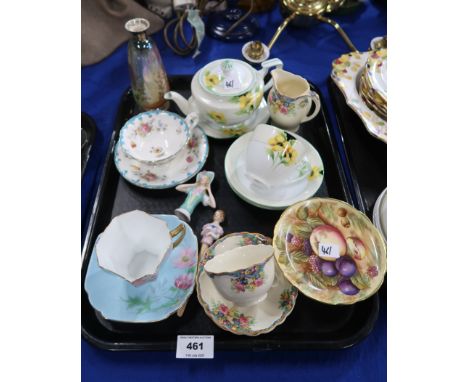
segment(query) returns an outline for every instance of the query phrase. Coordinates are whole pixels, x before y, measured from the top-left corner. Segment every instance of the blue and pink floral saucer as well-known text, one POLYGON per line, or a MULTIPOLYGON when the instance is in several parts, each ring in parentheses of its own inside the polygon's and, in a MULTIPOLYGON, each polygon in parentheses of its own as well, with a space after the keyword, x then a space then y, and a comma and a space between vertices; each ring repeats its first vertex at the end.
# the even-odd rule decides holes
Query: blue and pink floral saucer
POLYGON ((204 165, 208 156, 209 150, 208 140, 205 134, 199 127, 195 127, 192 135, 187 144, 173 159, 166 163, 158 165, 150 165, 136 160, 127 155, 122 148, 122 143, 119 139, 114 149, 114 161, 117 169, 124 179, 136 186, 149 189, 162 189, 174 187, 188 180, 198 173, 204 165))
POLYGON ((136 287, 117 275, 103 269, 98 264, 95 245, 93 250, 85 279, 85 288, 92 306, 97 311, 106 319, 120 322, 133 323, 145 323, 161 321, 173 314, 187 301, 194 289, 194 281, 198 256, 198 241, 189 225, 172 215, 153 215, 166 221, 169 229, 174 229, 182 222, 187 230, 183 240, 167 257, 161 265, 156 279, 140 286, 136 287))

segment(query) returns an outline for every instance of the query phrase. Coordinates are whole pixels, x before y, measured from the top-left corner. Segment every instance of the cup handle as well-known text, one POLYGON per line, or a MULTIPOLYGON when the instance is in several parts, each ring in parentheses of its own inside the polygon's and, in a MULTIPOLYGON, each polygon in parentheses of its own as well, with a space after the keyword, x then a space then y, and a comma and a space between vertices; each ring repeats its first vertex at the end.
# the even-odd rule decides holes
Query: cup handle
POLYGON ((186 229, 183 223, 182 223, 177 226, 177 227, 170 231, 170 236, 173 238, 179 234, 181 234, 173 243, 173 248, 176 248, 182 241, 185 236, 186 230, 186 229))
POLYGON ((190 133, 192 133, 194 128, 196 127, 199 121, 199 118, 197 113, 195 112, 191 112, 186 116, 185 121, 189 128, 190 133))
POLYGON ((320 99, 317 93, 310 91, 309 95, 306 97, 310 97, 312 102, 315 106, 312 114, 308 116, 305 117, 301 122, 301 123, 306 122, 311 120, 317 115, 320 110, 321 106, 320 99))

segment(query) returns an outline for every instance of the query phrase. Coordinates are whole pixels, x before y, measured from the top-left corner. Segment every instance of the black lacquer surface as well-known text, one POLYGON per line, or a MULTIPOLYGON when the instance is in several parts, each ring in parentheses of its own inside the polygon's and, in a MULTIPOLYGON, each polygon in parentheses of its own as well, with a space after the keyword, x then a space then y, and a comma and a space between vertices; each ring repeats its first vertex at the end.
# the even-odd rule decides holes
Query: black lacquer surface
POLYGON ((372 219, 372 213, 375 202, 380 194, 387 186, 387 144, 373 137, 366 129, 363 123, 356 113, 347 105, 344 97, 340 90, 330 77, 329 82, 329 87, 336 112, 337 119, 342 141, 343 141, 346 155, 358 203, 358 208, 366 213, 368 217, 372 219))
MULTIPOLYGON (((135 187, 120 177, 113 163, 113 147, 118 138, 119 129, 134 112, 134 103, 131 93, 126 93, 123 97, 116 120, 116 127, 111 139, 108 153, 83 249, 82 278, 82 336, 98 347, 113 350, 175 350, 177 335, 214 335, 216 350, 244 350, 259 351, 277 349, 294 349, 343 348, 353 345, 365 337, 372 329, 379 312, 379 299, 377 294, 367 300, 351 306, 331 306, 313 301, 299 294, 294 310, 284 323, 271 332, 257 337, 238 336, 220 329, 207 317, 199 303, 195 292, 190 298, 184 315, 181 319, 174 315, 160 323, 142 324, 123 324, 104 320, 91 306, 83 286, 89 260, 96 237, 104 230, 114 216, 137 208, 150 213, 171 213, 183 202, 185 195, 174 190, 146 190, 135 187)), ((273 228, 282 211, 269 211, 260 209, 244 202, 230 189, 224 174, 224 159, 226 151, 233 140, 216 140, 209 138, 210 153, 204 169, 214 171, 216 175, 212 188, 219 208, 226 212, 225 233, 244 231, 259 232, 268 236, 273 235, 273 228)), ((325 169, 325 179, 316 196, 328 196, 351 202, 337 148, 331 138, 325 109, 314 120, 301 126, 299 133, 313 144, 322 157, 325 169)), ((199 206, 192 216, 191 226, 198 235, 203 225, 212 219, 213 209, 199 206)), ((175 76, 170 79, 172 89, 188 97, 191 77, 185 76, 175 76)), ((172 106, 173 110, 179 112, 176 107, 172 106)))

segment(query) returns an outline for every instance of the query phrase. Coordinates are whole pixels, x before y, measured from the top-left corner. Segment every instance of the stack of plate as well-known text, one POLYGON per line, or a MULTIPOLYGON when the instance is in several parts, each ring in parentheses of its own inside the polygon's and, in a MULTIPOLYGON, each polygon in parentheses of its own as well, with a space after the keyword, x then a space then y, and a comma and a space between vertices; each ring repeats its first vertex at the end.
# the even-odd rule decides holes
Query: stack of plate
POLYGON ((380 49, 369 54, 367 62, 361 73, 358 86, 359 94, 369 108, 375 112, 379 117, 385 120, 387 119, 387 49, 380 49))
POLYGON ((386 49, 366 52, 352 52, 344 54, 332 62, 332 71, 331 76, 334 82, 342 92, 346 100, 347 105, 356 112, 363 122, 365 127, 371 135, 386 143, 387 141, 387 122, 383 115, 386 117, 386 49), (364 81, 360 80, 364 77, 364 81), (379 110, 378 114, 375 110, 379 110))

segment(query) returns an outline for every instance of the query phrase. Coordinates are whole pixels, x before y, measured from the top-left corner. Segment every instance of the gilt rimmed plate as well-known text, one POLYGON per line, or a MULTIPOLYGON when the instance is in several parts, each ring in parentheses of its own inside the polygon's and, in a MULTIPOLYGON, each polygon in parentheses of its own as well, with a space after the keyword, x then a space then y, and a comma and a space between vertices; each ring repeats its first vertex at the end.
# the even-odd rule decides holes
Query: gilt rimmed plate
POLYGON ((266 192, 263 190, 257 190, 246 175, 246 150, 253 133, 251 132, 240 137, 232 143, 225 156, 225 170, 226 178, 230 187, 240 198, 253 205, 260 208, 274 210, 282 210, 291 205, 311 197, 318 191, 323 181, 324 173, 323 162, 318 152, 309 142, 299 135, 289 132, 293 137, 299 141, 306 147, 307 155, 310 159, 311 167, 309 176, 292 184, 288 184, 284 186, 275 188, 266 192))
POLYGON ((254 233, 241 232, 227 235, 215 242, 200 261, 200 265, 197 277, 197 296, 206 313, 216 325, 222 329, 238 335, 256 336, 271 331, 284 322, 286 318, 292 311, 295 305, 298 290, 285 279, 275 262, 275 280, 265 300, 253 306, 247 307, 239 307, 222 297, 216 289, 212 280, 204 271, 204 266, 208 260, 228 250, 247 245, 258 244, 271 244, 271 239, 260 234, 254 233))
POLYGON ((162 189, 174 187, 179 184, 183 183, 198 173, 204 165, 208 156, 209 150, 208 140, 205 134, 199 127, 193 129, 193 133, 187 144, 173 159, 166 163, 159 165, 149 165, 136 160, 127 155, 123 150, 121 141, 119 140, 116 145, 114 151, 114 161, 117 169, 124 179, 136 186, 149 189, 162 189))
POLYGON ((284 211, 275 227, 273 244, 277 261, 286 278, 306 296, 321 302, 334 305, 341 304, 352 304, 368 298, 377 292, 383 282, 386 271, 386 244, 380 232, 364 214, 343 201, 329 198, 313 198, 306 201, 298 203, 284 211))
POLYGON ((383 235, 386 240, 387 238, 387 189, 385 189, 379 196, 374 205, 373 214, 372 218, 374 224, 379 230, 383 235))
POLYGON ((334 81, 343 94, 347 103, 357 114, 360 117, 369 133, 383 142, 387 143, 387 123, 368 107, 364 101, 360 96, 358 90, 358 80, 362 71, 366 64, 370 52, 352 52, 343 55, 333 61, 331 76, 334 81))
POLYGON ((368 58, 366 66, 367 66, 367 73, 370 85, 372 89, 379 94, 381 98, 387 101, 387 49, 379 49, 379 50, 370 52, 368 58))
POLYGON ((140 286, 136 287, 119 276, 99 267, 96 252, 96 244, 93 250, 85 279, 85 288, 92 306, 97 311, 106 319, 120 322, 133 323, 145 323, 161 321, 173 314, 185 303, 194 290, 194 279, 198 255, 198 244, 197 239, 189 225, 172 215, 152 215, 165 221, 171 231, 182 222, 186 229, 184 240, 169 254, 160 267, 156 279, 140 286))

